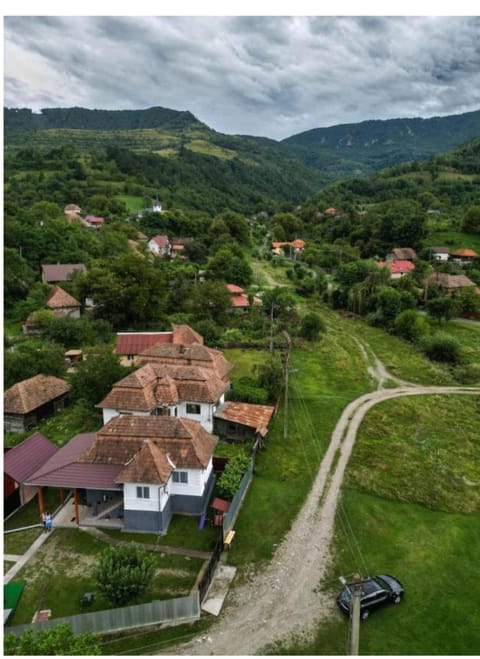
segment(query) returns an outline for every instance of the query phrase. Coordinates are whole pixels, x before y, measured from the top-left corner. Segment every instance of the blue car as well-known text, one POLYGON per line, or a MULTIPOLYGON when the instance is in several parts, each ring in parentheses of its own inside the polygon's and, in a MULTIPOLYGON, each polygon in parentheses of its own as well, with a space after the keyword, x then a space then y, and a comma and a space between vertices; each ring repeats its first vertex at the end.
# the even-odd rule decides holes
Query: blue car
MULTIPOLYGON (((362 589, 360 603, 360 616, 362 620, 367 619, 372 611, 388 604, 399 604, 403 598, 404 594, 404 589, 401 583, 397 579, 390 575, 382 574, 362 581, 362 589)), ((337 598, 337 603, 342 612, 350 617, 350 607, 352 594, 350 586, 345 586, 337 598)))

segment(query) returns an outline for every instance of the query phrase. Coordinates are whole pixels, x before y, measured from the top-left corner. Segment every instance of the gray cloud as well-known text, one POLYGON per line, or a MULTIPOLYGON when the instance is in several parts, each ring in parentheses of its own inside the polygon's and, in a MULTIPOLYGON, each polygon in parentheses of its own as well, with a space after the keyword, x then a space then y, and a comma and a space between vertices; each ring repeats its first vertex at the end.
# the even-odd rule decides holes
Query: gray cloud
POLYGON ((4 105, 11 107, 66 107, 75 105, 93 108, 128 109, 161 106, 190 111, 212 128, 229 133, 262 135, 279 139, 313 127, 395 117, 429 116, 464 112, 480 108, 480 20, 476 17, 384 17, 374 16, 196 17, 182 16, 4 17, 4 105))

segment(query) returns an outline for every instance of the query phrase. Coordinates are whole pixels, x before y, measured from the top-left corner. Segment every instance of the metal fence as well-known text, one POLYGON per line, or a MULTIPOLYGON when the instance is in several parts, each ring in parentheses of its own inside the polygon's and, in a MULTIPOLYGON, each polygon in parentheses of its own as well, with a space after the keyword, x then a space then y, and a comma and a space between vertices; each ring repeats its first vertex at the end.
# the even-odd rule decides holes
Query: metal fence
POLYGON ((198 587, 200 602, 202 602, 207 592, 213 578, 224 547, 223 536, 221 536, 216 543, 210 559, 203 575, 198 585, 198 587))
POLYGON ((250 462, 250 466, 243 476, 238 489, 230 505, 229 509, 225 514, 223 520, 223 533, 224 537, 233 527, 239 512, 240 508, 253 476, 254 462, 253 457, 250 462))
POLYGON ((150 603, 87 613, 66 617, 57 618, 33 624, 26 624, 3 628, 5 633, 13 633, 18 636, 28 629, 40 630, 53 628, 62 623, 67 623, 72 627, 73 633, 77 635, 87 632, 98 633, 102 634, 165 623, 183 624, 200 618, 200 605, 199 592, 192 595, 168 600, 157 600, 150 603))

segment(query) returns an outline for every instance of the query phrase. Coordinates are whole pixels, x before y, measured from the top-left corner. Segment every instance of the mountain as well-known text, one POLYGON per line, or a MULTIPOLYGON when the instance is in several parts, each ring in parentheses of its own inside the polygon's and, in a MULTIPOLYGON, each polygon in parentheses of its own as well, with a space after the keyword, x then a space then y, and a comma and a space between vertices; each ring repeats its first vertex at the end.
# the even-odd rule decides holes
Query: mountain
POLYGON ((435 154, 445 152, 480 134, 480 110, 467 113, 426 119, 416 118, 381 120, 371 120, 353 124, 344 124, 309 130, 292 136, 283 140, 282 144, 298 148, 297 155, 305 162, 312 159, 314 153, 329 154, 338 158, 357 163, 360 174, 372 173, 396 163, 424 160, 435 154))

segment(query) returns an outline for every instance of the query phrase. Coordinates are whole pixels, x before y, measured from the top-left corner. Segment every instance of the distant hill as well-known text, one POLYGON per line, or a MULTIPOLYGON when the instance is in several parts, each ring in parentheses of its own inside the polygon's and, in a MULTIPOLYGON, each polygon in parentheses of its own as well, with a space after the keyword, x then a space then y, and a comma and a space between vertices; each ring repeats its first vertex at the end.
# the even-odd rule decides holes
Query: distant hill
POLYGON ((283 140, 282 144, 303 149, 304 159, 313 157, 311 153, 329 154, 343 160, 353 161, 359 165, 362 174, 377 171, 393 164, 426 159, 433 155, 447 151, 480 134, 480 110, 472 112, 444 117, 379 120, 371 120, 353 124, 344 124, 323 128, 317 128, 297 134, 283 140))
POLYGON ((181 130, 195 126, 205 126, 188 111, 180 111, 159 107, 155 107, 143 110, 93 110, 77 107, 72 108, 50 108, 42 109, 40 113, 34 113, 29 109, 24 108, 20 109, 4 108, 4 135, 6 140, 17 133, 56 129, 64 129, 106 131, 131 130, 158 128, 169 130, 181 130))

